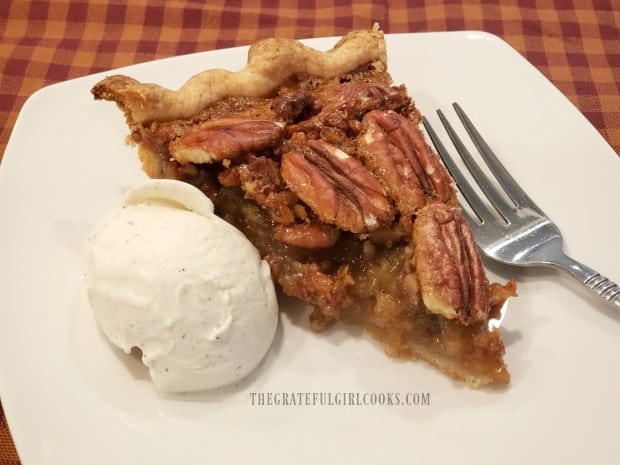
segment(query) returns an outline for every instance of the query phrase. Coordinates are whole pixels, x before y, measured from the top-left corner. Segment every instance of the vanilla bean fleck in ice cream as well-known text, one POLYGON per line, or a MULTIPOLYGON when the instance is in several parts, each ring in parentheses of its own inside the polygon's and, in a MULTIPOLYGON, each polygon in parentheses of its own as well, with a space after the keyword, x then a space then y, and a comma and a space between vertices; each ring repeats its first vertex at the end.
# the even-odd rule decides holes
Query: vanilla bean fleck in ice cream
POLYGON ((152 380, 161 392, 188 392, 220 387, 242 379, 256 367, 268 351, 275 333, 278 316, 277 300, 268 265, 242 233, 213 213, 213 204, 202 192, 187 183, 171 180, 151 180, 128 191, 121 204, 96 226, 87 243, 87 275, 88 297, 98 323, 112 343, 128 353, 136 346, 142 351, 142 360, 149 369, 152 380))

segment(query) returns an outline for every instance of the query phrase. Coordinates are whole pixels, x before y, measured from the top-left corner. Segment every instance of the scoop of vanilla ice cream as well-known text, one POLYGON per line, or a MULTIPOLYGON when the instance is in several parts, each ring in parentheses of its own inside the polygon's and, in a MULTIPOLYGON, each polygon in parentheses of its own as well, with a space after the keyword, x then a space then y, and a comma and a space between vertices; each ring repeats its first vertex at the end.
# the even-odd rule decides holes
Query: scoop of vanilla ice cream
POLYGON ((151 180, 127 192, 120 206, 97 225, 87 243, 87 289, 89 300, 99 325, 112 343, 129 353, 134 346, 141 349, 143 362, 148 368, 154 384, 163 392, 187 392, 220 387, 242 379, 257 366, 271 345, 277 325, 278 313, 277 301, 268 265, 241 232, 213 213, 213 204, 200 190, 186 183, 172 180, 151 180))

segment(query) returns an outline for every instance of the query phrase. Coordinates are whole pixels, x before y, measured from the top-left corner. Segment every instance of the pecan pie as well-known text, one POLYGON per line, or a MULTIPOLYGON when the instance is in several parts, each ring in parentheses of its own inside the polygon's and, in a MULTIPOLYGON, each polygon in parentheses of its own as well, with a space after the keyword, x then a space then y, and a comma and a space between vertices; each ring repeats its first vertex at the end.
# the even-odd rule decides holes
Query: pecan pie
POLYGON ((510 382, 499 330, 488 323, 507 298, 515 294, 515 283, 489 284, 470 229, 460 213, 452 180, 419 129, 420 113, 403 85, 393 85, 386 63, 386 48, 383 33, 377 28, 347 34, 330 50, 321 52, 289 39, 267 39, 250 47, 247 65, 239 71, 208 70, 190 78, 178 91, 118 75, 105 78, 91 89, 96 99, 114 100, 124 112, 131 134, 129 140, 138 146, 143 168, 150 177, 179 179, 197 186, 215 203, 217 213, 241 230, 255 245, 271 267, 273 277, 286 294, 302 299, 314 307, 309 317, 312 329, 319 332, 337 321, 363 326, 391 356, 427 361, 450 376, 473 386, 510 382))

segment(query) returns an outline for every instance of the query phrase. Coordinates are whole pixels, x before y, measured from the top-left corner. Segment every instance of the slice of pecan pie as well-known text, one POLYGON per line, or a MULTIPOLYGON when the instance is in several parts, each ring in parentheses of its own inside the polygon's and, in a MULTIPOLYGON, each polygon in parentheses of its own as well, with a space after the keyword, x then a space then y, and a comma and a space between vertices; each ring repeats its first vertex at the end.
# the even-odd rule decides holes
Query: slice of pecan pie
POLYGON ((470 229, 461 216, 451 178, 419 130, 420 115, 404 86, 394 86, 387 71, 384 35, 377 27, 348 34, 329 51, 321 52, 289 39, 268 39, 251 46, 246 67, 237 72, 214 69, 193 76, 177 91, 118 75, 105 78, 91 89, 96 99, 114 100, 124 112, 131 132, 130 141, 138 145, 144 171, 151 177, 179 179, 194 184, 213 200, 217 213, 243 231, 269 263, 275 280, 284 292, 312 304, 311 326, 317 333, 339 320, 364 327, 392 356, 424 360, 471 386, 509 382, 499 330, 488 323, 508 297, 515 294, 515 283, 489 285, 470 229))

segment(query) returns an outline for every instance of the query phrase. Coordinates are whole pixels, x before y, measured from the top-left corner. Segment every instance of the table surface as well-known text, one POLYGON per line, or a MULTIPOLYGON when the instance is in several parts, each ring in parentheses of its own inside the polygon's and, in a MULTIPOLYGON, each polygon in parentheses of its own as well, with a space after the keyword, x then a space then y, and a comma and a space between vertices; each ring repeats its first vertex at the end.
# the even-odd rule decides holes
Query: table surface
MULTIPOLYGON (((452 0, 328 1, 289 2, 274 0, 216 0, 204 5, 194 1, 125 0, 4 0, 0 4, 0 162, 21 106, 32 93, 49 84, 123 66, 181 54, 249 44, 259 39, 270 37, 301 38, 342 35, 353 29, 368 28, 377 21, 386 33, 462 30, 483 30, 497 35, 510 44, 539 70, 578 108, 609 143, 616 153, 620 151, 620 0, 500 0, 474 0, 463 2, 452 0)), ((20 464, 5 417, 0 405, 0 465, 20 464)))

